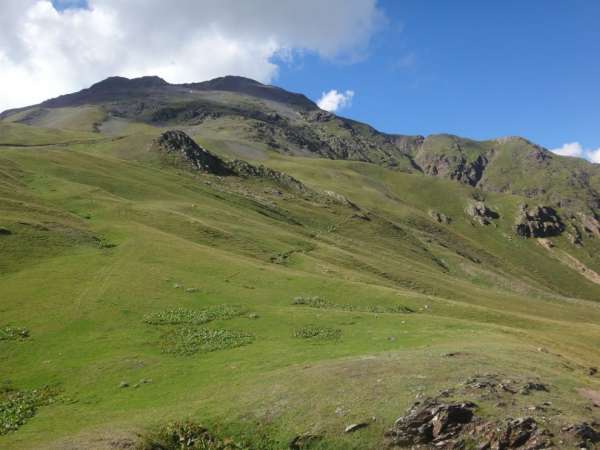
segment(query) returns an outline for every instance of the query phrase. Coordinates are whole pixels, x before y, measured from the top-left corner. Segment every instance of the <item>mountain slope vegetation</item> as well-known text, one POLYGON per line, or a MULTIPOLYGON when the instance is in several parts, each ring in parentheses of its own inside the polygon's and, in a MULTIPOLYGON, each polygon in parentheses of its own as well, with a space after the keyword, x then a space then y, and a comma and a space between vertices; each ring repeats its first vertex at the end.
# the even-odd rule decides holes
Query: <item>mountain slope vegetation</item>
POLYGON ((595 397, 600 391, 600 278, 598 210, 599 168, 584 161, 559 157, 520 137, 475 141, 450 135, 406 136, 380 133, 372 127, 322 111, 306 97, 235 76, 199 83, 173 86, 154 76, 131 80, 114 77, 83 91, 0 115, 0 448, 132 448, 139 434, 151 433, 170 421, 193 421, 246 448, 380 448, 391 444, 385 434, 409 406, 425 397, 475 401, 482 421, 529 416, 553 434, 554 446, 569 448, 582 440, 567 427, 600 419, 595 397), (541 386, 545 388, 513 392, 509 386, 541 386), (486 375, 486 383, 468 381, 486 375))

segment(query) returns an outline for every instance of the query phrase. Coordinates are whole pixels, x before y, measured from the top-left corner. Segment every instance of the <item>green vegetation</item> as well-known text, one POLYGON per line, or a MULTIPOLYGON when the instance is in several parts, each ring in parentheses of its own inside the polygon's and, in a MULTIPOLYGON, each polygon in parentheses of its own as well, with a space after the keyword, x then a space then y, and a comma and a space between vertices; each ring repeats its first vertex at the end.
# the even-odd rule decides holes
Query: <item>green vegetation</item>
POLYGON ((179 355, 191 355, 199 352, 202 353, 210 352, 238 347, 250 344, 254 339, 253 335, 239 331, 235 331, 223 329, 216 329, 185 327, 179 327, 166 333, 163 337, 162 347, 164 352, 179 355))
MULTIPOLYGON (((515 236, 514 219, 520 204, 549 201, 553 176, 565 195, 584 193, 571 205, 587 207, 594 190, 581 190, 569 175, 578 163, 530 159, 536 148, 517 140, 500 145, 433 137, 427 145, 435 155, 462 154, 469 165, 494 146, 497 157, 478 187, 420 173, 409 162, 417 156, 410 140, 386 138, 366 126, 334 117, 314 118, 310 112, 278 102, 219 91, 196 92, 197 106, 227 103, 218 115, 187 118, 184 110, 163 123, 134 115, 140 109, 135 98, 119 117, 89 109, 30 116, 28 124, 0 119, 0 219, 0 281, 0 384, 10 380, 21 391, 2 394, 3 423, 24 423, 17 429, 12 424, 0 438, 1 449, 109 447, 116 439, 135 441, 140 430, 159 429, 155 443, 201 433, 194 423, 205 424, 216 441, 246 448, 281 449, 303 436, 314 437, 314 449, 381 449, 384 433, 415 399, 454 389, 459 402, 464 382, 478 374, 496 374, 498 379, 537 380, 551 389, 512 397, 505 407, 490 396, 476 400, 482 417, 544 417, 557 437, 563 425, 600 420, 592 399, 600 389, 600 379, 593 369, 600 367, 600 287, 591 275, 600 272, 600 240, 581 226, 582 245, 574 245, 565 233, 542 242, 515 236), (222 177, 169 166, 152 152, 152 142, 167 126, 181 128, 212 152, 226 158, 242 158, 291 175, 319 195, 308 196, 265 179, 222 177), (369 151, 363 161, 315 158, 309 149, 325 140, 349 146, 352 158, 369 151), (47 408, 29 396, 37 387, 57 384, 73 402, 56 402, 47 408), (475 225, 464 209, 476 197, 500 215, 488 226, 475 225), (539 198, 525 198, 533 185, 547 186, 539 198), (367 421, 369 425, 353 433, 343 432, 348 425, 367 421), (122 380, 153 380, 120 390, 122 380), (452 219, 443 224, 430 216, 431 209, 452 219), (388 153, 404 142, 407 147, 402 155, 388 153), (544 165, 557 172, 544 179, 544 165), (23 341, 22 326, 33 336, 23 341), (259 429, 266 437, 248 438, 259 429)), ((147 99, 146 113, 161 110, 164 97, 147 99)), ((595 169, 586 165, 587 179, 593 185, 595 169)), ((565 208, 556 209, 569 224, 572 220, 565 208)))
POLYGON ((314 325, 308 325, 308 326, 297 328, 294 331, 293 336, 297 338, 307 339, 314 340, 335 340, 340 338, 342 333, 340 329, 333 328, 327 327, 321 327, 314 325))
POLYGON ((4 387, 0 389, 0 436, 16 430, 23 425, 36 414, 39 407, 52 404, 55 400, 56 390, 47 387, 30 391, 20 391, 4 387))
POLYGON ((370 313, 399 313, 399 314, 416 312, 412 309, 402 305, 385 306, 377 305, 366 305, 334 304, 318 297, 295 297, 293 301, 293 305, 304 305, 312 308, 331 309, 337 309, 345 311, 372 312, 370 313))
POLYGON ((163 325, 168 324, 172 325, 179 324, 186 324, 195 325, 204 324, 214 320, 225 320, 248 313, 245 309, 234 305, 219 305, 201 310, 192 310, 180 308, 147 314, 144 319, 145 322, 152 325, 163 325))
POLYGON ((12 340, 25 339, 29 337, 30 335, 28 330, 24 328, 7 326, 0 329, 0 341, 5 340, 12 340))

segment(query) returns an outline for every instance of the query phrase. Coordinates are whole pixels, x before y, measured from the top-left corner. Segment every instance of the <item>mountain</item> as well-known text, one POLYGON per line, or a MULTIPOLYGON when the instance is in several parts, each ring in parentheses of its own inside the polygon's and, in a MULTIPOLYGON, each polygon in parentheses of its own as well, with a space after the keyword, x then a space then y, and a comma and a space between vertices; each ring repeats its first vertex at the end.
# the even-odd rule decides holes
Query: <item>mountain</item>
POLYGON ((0 114, 0 448, 175 448, 192 441, 210 448, 407 448, 418 445, 440 448, 590 448, 598 442, 600 341, 599 167, 582 160, 557 156, 520 136, 478 141, 451 135, 412 136, 382 133, 368 125, 322 111, 307 97, 240 77, 225 77, 201 83, 173 85, 157 77, 111 77, 84 90, 0 114))

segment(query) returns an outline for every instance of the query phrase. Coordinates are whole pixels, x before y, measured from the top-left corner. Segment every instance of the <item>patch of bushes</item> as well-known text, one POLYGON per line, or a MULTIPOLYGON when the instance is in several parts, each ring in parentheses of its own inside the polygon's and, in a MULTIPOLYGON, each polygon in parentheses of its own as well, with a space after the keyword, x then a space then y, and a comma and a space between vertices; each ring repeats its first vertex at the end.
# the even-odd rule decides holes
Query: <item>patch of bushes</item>
POLYGON ((198 328, 186 326, 176 328, 163 335, 163 340, 162 344, 164 352, 179 355, 191 355, 199 352, 203 353, 233 348, 247 345, 253 342, 254 336, 248 333, 232 330, 220 329, 198 328))
POLYGON ((217 305, 201 310, 192 310, 183 308, 179 308, 148 314, 144 317, 144 322, 153 325, 178 325, 182 324, 195 325, 199 325, 207 323, 214 320, 225 320, 245 314, 247 311, 239 306, 229 305, 217 305))
POLYGON ((156 430, 141 436, 135 448, 137 450, 234 450, 238 449, 251 450, 264 450, 278 448, 283 448, 255 427, 242 435, 237 431, 234 438, 230 433, 212 431, 203 426, 188 420, 187 421, 173 422, 160 427, 156 430))
POLYGON ((16 340, 25 339, 29 337, 30 335, 28 330, 24 328, 7 326, 0 329, 0 341, 7 340, 16 340))
POLYGON ((321 327, 313 325, 303 326, 294 330, 293 336, 297 338, 307 339, 314 340, 338 340, 341 336, 341 331, 342 330, 328 327, 321 327))
POLYGON ((5 387, 0 389, 0 436, 16 430, 36 414, 37 409, 42 406, 48 405, 54 402, 56 394, 56 390, 47 387, 30 391, 20 391, 5 387))
POLYGON ((244 448, 232 441, 223 441, 213 435, 204 427, 189 421, 183 422, 176 422, 168 424, 154 432, 142 437, 136 448, 139 450, 219 450, 239 449, 244 448))
POLYGON ((293 301, 293 305, 304 305, 312 308, 331 309, 336 309, 345 311, 358 312, 383 313, 395 313, 399 314, 414 313, 415 311, 407 306, 401 305, 384 306, 376 305, 362 305, 340 304, 336 304, 328 301, 317 296, 312 297, 295 297, 293 301))

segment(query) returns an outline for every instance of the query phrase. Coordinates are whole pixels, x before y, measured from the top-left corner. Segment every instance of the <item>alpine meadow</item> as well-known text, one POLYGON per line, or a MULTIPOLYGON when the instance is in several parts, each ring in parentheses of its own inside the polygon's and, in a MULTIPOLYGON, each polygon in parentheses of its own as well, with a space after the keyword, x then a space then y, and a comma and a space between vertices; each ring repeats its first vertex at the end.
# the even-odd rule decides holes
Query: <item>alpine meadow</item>
POLYGON ((200 82, 173 83, 151 73, 140 77, 111 76, 84 89, 0 113, 0 449, 135 449, 139 450, 236 449, 595 449, 600 443, 600 166, 584 159, 560 155, 520 136, 480 140, 449 134, 409 135, 382 132, 370 125, 323 109, 307 96, 241 76, 227 75, 200 82))

